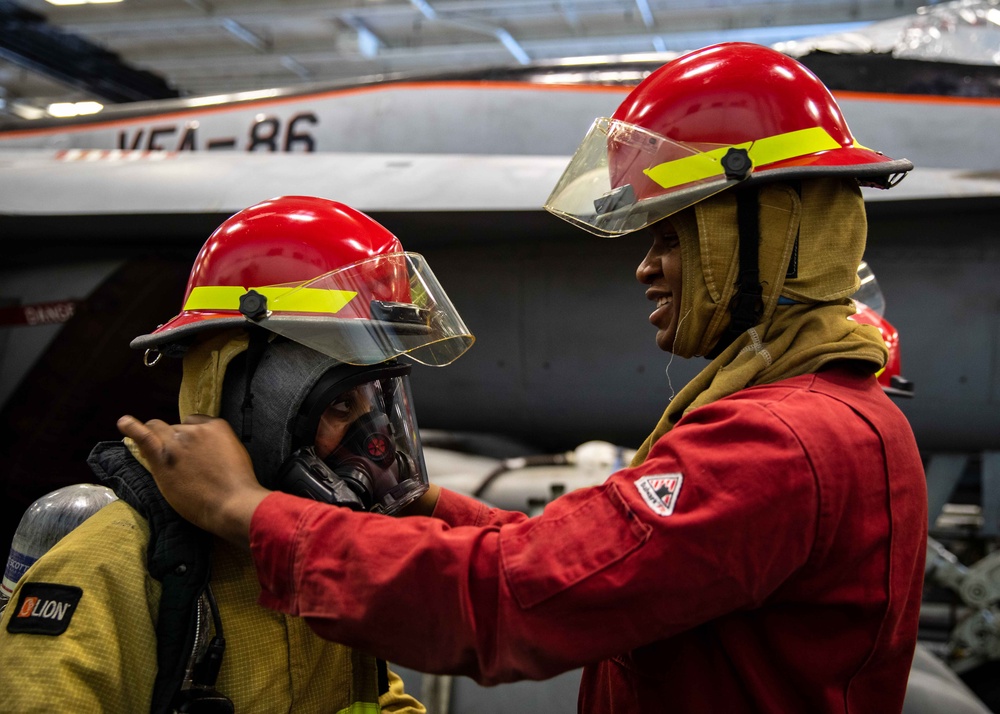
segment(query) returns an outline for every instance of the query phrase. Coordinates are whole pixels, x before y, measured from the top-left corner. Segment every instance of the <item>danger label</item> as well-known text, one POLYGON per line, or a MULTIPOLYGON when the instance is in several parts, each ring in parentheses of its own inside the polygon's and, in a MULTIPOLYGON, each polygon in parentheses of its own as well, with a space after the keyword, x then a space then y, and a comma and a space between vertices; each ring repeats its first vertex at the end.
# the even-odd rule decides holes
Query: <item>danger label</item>
POLYGON ((683 475, 679 473, 645 476, 634 482, 643 499, 653 512, 660 516, 669 516, 673 513, 683 480, 683 475))
POLYGON ((67 322, 76 313, 77 301, 60 301, 55 302, 27 305, 12 306, 0 308, 0 326, 32 326, 56 324, 67 322))

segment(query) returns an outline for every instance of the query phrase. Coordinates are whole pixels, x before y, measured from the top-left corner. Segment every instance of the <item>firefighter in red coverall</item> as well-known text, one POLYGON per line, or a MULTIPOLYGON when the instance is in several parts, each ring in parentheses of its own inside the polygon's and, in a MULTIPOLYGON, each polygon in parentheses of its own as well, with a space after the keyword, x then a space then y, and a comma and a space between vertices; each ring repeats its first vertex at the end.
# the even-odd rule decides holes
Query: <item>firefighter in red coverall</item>
POLYGON ((630 93, 611 119, 597 119, 545 207, 586 230, 605 236, 639 233, 653 242, 636 275, 655 307, 649 318, 663 351, 711 360, 673 399, 630 467, 613 474, 603 485, 560 496, 535 518, 496 510, 452 492, 431 488, 416 509, 435 518, 387 519, 263 490, 226 423, 207 420, 175 426, 123 417, 118 428, 139 441, 168 500, 188 519, 251 549, 267 606, 304 617, 318 633, 421 671, 467 675, 485 684, 546 678, 583 665, 579 707, 582 712, 899 712, 917 634, 926 541, 926 495, 921 461, 908 422, 880 389, 874 375, 886 362, 886 348, 876 329, 849 319, 866 237, 866 220, 859 185, 887 188, 913 165, 867 149, 854 141, 830 92, 802 65, 765 47, 730 42, 696 51, 662 66, 630 93))

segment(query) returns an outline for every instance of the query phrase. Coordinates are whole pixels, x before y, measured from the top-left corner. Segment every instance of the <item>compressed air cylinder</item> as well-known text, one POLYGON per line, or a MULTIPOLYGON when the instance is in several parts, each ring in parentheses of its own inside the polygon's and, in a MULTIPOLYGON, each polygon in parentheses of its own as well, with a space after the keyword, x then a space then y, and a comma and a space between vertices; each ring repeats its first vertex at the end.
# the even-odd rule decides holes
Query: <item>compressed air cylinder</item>
POLYGON ((4 608, 18 581, 31 565, 64 536, 104 506, 117 499, 113 491, 103 486, 88 484, 76 484, 55 490, 33 502, 24 513, 13 538, 9 555, 0 588, 0 612, 4 608))

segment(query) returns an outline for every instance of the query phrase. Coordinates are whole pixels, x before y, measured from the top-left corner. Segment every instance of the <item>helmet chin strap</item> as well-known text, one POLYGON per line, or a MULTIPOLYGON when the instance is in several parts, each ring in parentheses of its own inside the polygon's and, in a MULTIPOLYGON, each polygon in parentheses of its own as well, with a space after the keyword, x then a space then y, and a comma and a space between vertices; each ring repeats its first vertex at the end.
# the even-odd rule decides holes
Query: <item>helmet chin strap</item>
POLYGON ((242 415, 241 437, 242 443, 249 443, 252 439, 252 423, 253 403, 252 380, 262 357, 267 348, 269 335, 268 331, 255 325, 248 325, 249 342, 246 354, 246 377, 244 399, 241 407, 242 415))
POLYGON ((731 319, 729 324, 715 345, 705 357, 712 359, 717 357, 742 334, 758 323, 763 312, 762 289, 759 273, 758 249, 760 241, 759 214, 759 193, 756 188, 736 189, 738 232, 738 250, 739 270, 736 285, 736 292, 730 302, 729 308, 731 319))

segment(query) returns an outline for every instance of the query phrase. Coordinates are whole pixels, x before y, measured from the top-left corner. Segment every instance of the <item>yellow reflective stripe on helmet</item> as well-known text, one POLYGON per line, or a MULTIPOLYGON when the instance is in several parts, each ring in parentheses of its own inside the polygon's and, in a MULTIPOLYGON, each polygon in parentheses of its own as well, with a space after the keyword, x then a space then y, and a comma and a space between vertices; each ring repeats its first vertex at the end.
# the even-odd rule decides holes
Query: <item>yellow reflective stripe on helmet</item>
POLYGON ((360 702, 354 702, 349 706, 338 711, 336 714, 380 714, 381 710, 380 706, 376 703, 360 702))
POLYGON ((760 166, 824 150, 843 148, 822 127, 814 127, 777 135, 696 154, 660 164, 644 171, 647 176, 663 188, 670 188, 725 174, 721 165, 721 159, 732 148, 746 149, 754 167, 760 166))
MULTIPOLYGON (((319 313, 336 314, 358 294, 352 291, 309 288, 269 287, 252 288, 268 299, 268 311, 319 313)), ((190 296, 184 306, 184 310, 239 310, 239 300, 248 290, 238 286, 200 286, 192 289, 190 296)))
POLYGON ((353 291, 310 288, 298 288, 291 290, 284 288, 257 288, 256 290, 268 298, 268 309, 289 312, 304 312, 336 314, 358 294, 353 291))
MULTIPOLYGON (((696 154, 660 164, 649 169, 644 169, 643 173, 663 188, 671 188, 720 175, 724 173, 721 166, 720 160, 731 147, 696 154)), ((738 148, 746 148, 748 145, 738 145, 738 148)))

